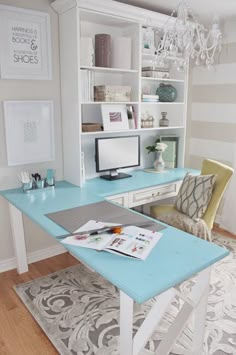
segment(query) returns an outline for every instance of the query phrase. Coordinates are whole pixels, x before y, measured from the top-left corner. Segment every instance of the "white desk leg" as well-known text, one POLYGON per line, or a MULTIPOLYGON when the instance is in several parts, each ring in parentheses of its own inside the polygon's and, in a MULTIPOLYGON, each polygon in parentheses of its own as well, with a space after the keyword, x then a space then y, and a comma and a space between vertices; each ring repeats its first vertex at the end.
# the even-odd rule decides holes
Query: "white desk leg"
POLYGON ((26 248, 23 221, 22 214, 15 206, 10 203, 9 202, 9 206, 11 225, 13 238, 15 253, 17 265, 17 270, 19 274, 23 273, 28 271, 28 266, 26 248))
POLYGON ((201 272, 198 276, 199 280, 202 285, 203 289, 201 297, 197 306, 195 307, 194 312, 194 322, 193 343, 193 354, 196 355, 202 354, 202 350, 204 339, 206 320, 207 309, 209 288, 210 280, 211 269, 210 267, 201 272))
POLYGON ((120 292, 120 355, 132 355, 133 353, 133 299, 131 298, 121 291, 120 292))

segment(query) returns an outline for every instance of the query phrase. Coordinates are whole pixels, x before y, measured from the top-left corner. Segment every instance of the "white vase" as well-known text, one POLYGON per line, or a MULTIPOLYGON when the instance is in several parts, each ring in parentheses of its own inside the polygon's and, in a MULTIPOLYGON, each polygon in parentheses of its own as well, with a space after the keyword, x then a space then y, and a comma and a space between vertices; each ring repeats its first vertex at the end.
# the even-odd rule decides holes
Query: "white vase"
POLYGON ((156 154, 156 160, 154 162, 154 166, 155 170, 159 171, 163 171, 165 166, 164 159, 163 161, 162 155, 162 151, 157 151, 156 154))

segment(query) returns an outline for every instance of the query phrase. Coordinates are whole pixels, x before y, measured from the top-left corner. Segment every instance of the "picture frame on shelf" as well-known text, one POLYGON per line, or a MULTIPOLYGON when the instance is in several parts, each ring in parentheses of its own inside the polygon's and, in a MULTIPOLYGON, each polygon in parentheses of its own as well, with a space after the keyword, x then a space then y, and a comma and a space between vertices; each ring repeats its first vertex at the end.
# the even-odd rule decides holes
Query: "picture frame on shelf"
POLYGON ((104 131, 123 130, 128 130, 129 128, 128 117, 127 110, 127 106, 125 105, 101 105, 102 118, 104 131))
POLYGON ((154 35, 154 31, 151 27, 147 26, 148 27, 142 27, 142 52, 148 54, 155 54, 156 49, 155 46, 154 35))
POLYGON ((1 79, 50 80, 52 79, 51 39, 50 22, 50 16, 48 13, 20 8, 10 6, 0 5, 0 24, 2 48, 1 53, 1 79))
POLYGON ((3 105, 5 125, 5 130, 8 166, 12 166, 51 161, 55 160, 54 128, 54 123, 53 116, 54 118, 53 101, 4 101, 3 105))
POLYGON ((178 151, 179 137, 174 135, 173 136, 169 135, 160 135, 160 141, 166 144, 168 146, 162 154, 163 159, 165 163, 165 168, 169 169, 178 167, 178 151))

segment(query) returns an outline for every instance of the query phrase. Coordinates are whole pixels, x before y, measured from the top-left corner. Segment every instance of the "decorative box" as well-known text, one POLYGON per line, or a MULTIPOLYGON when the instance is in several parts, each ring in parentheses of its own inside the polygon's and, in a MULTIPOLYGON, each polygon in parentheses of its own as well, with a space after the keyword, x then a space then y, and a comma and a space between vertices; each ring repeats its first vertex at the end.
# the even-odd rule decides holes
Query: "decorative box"
POLYGON ((169 78, 169 70, 166 68, 160 68, 153 66, 149 66, 147 67, 143 67, 142 70, 142 76, 145 77, 159 78, 163 79, 165 78, 169 78))
POLYGON ((82 123, 82 132, 88 132, 101 131, 102 129, 102 128, 101 124, 95 123, 82 123))
POLYGON ((127 102, 131 101, 131 87, 129 86, 121 86, 115 85, 117 86, 111 85, 103 85, 99 86, 94 86, 94 101, 113 102, 127 102))

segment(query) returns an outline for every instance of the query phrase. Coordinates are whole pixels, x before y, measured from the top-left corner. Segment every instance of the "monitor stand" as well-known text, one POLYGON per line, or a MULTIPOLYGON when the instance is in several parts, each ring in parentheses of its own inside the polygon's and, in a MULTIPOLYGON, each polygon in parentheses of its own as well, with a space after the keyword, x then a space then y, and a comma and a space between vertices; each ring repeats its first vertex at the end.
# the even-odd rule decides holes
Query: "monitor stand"
POLYGON ((132 175, 123 173, 119 173, 115 170, 110 171, 110 174, 105 175, 101 175, 100 177, 107 180, 116 180, 125 178, 132 177, 132 175))

